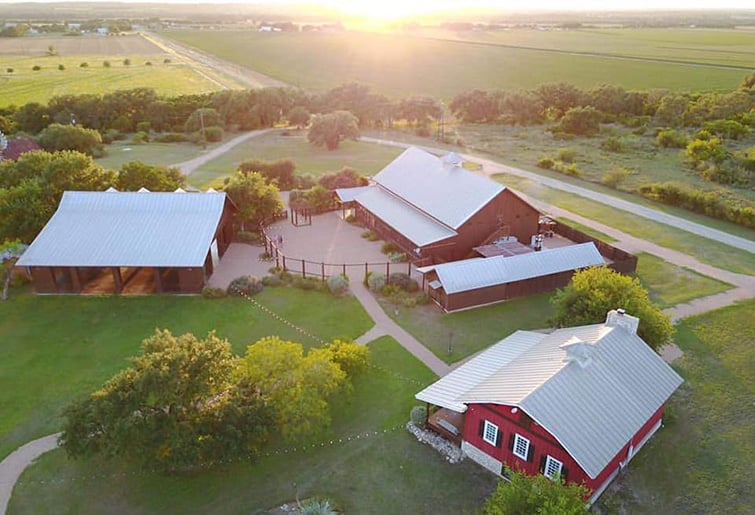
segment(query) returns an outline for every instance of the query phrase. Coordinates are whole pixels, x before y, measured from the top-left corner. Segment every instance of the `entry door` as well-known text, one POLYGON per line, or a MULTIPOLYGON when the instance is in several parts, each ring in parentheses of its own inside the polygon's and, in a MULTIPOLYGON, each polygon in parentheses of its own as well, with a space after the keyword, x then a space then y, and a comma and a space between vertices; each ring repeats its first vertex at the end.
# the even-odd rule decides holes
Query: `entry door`
POLYGON ((212 244, 211 245, 211 256, 213 268, 214 271, 216 269, 219 263, 219 254, 218 249, 217 240, 213 240, 212 244))

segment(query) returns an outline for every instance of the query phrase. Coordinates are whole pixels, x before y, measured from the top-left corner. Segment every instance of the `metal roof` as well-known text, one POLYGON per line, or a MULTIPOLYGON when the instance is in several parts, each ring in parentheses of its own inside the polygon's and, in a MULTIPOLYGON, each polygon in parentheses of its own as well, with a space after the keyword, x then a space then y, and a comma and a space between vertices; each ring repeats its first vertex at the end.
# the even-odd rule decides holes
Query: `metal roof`
POLYGON ((497 256, 486 258, 474 258, 425 267, 418 269, 422 274, 434 269, 446 293, 450 294, 518 281, 593 266, 603 265, 605 261, 592 241, 586 243, 512 256, 497 256))
POLYGON ((459 161, 455 155, 446 160, 414 147, 410 147, 389 164, 373 178, 375 182, 410 204, 453 229, 457 229, 466 221, 505 189, 501 184, 467 170, 459 165, 459 161))
POLYGON ((557 330, 549 335, 519 331, 475 357, 418 394, 416 398, 462 412, 469 403, 491 403, 518 407, 554 436, 591 478, 595 478, 683 382, 682 378, 636 335, 620 327, 599 324, 557 330), (588 357, 584 362, 569 357, 575 348, 588 357))
POLYGON ((69 191, 64 193, 58 209, 18 262, 17 266, 89 266, 96 267, 119 266, 159 266, 190 267, 203 265, 221 218, 226 199, 226 193, 206 194, 163 192, 79 192, 69 191))
POLYGON ((391 194, 378 187, 373 187, 356 197, 356 201, 380 219, 419 247, 455 236, 456 232, 391 194))
POLYGON ((341 202, 349 202, 354 201, 356 197, 372 188, 376 186, 357 186, 359 187, 342 188, 338 188, 335 190, 336 194, 341 202))

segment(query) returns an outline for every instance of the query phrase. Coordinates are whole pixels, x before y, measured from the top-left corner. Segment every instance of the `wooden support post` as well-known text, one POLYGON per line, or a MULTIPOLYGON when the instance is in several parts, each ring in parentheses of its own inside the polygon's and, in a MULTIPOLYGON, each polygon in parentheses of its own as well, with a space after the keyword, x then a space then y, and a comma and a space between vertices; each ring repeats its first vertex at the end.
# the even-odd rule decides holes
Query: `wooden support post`
POLYGON ((276 268, 280 268, 279 256, 276 248, 274 252, 275 256, 276 268))
POLYGON ((321 275, 323 282, 325 279, 325 271, 324 262, 321 262, 321 275))
POLYGON ((342 273, 345 277, 346 275, 346 265, 347 264, 343 263, 342 268, 342 273))
POLYGON ((303 259, 301 259, 302 269, 302 277, 305 278, 306 278, 305 264, 305 260, 303 259))
POLYGON ((123 286, 123 282, 120 269, 119 267, 111 267, 111 272, 113 276, 115 287, 115 293, 122 293, 123 286))
POLYGON ((287 272, 286 260, 286 256, 284 255, 282 255, 282 265, 284 273, 286 270, 287 272))
POLYGON ((153 267, 153 272, 155 287, 157 293, 163 293, 164 291, 161 274, 161 271, 159 267, 153 267))
POLYGON ((390 284, 390 278, 389 280, 390 272, 390 262, 386 262, 386 284, 390 284))
POLYGON ((365 263, 365 270, 364 277, 364 281, 367 282, 369 270, 368 272, 368 263, 365 263))
POLYGON ((407 273, 411 278, 411 270, 412 272, 411 266, 412 264, 410 260, 407 264, 407 273))

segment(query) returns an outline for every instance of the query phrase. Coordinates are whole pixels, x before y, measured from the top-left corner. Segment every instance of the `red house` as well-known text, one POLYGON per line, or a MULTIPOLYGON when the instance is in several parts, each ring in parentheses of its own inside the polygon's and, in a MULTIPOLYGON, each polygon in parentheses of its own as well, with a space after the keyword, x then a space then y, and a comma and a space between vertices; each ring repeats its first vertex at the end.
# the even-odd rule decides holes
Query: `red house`
POLYGON ((665 402, 683 381, 636 333, 639 319, 613 309, 603 324, 560 329, 549 334, 519 331, 489 348, 417 394, 416 398, 438 408, 428 418, 428 426, 458 443, 467 456, 500 476, 504 471, 504 466, 530 474, 538 474, 586 485, 592 493, 588 501, 591 505, 661 425, 665 402))
POLYGON ((473 248, 497 236, 512 236, 528 245, 532 236, 538 233, 539 212, 503 185, 465 169, 461 158, 453 152, 442 158, 411 146, 374 177, 372 187, 336 190, 341 202, 355 206, 357 216, 364 225, 378 233, 381 237, 396 244, 415 262, 420 260, 427 264, 463 259, 474 255, 473 248))

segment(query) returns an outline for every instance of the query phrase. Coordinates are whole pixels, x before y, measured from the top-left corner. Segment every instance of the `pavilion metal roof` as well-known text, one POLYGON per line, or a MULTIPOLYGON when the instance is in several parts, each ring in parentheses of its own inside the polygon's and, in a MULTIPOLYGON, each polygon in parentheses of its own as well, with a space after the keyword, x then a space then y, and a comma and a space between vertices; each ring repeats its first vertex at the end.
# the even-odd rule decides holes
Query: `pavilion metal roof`
POLYGON ((605 261, 592 241, 585 243, 512 256, 497 256, 486 258, 475 258, 429 266, 418 269, 422 274, 435 269, 445 292, 449 294, 518 281, 593 266, 603 265, 605 261))
POLYGON ((88 192, 66 191, 57 210, 17 263, 18 266, 135 267, 139 266, 190 267, 203 265, 221 218, 226 200, 226 193, 207 194, 172 192, 88 192))

